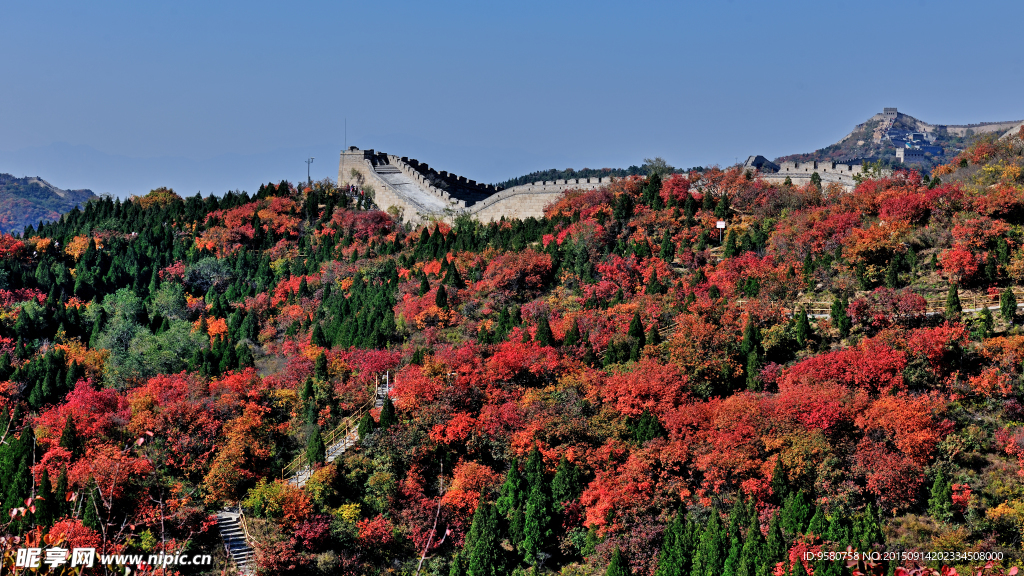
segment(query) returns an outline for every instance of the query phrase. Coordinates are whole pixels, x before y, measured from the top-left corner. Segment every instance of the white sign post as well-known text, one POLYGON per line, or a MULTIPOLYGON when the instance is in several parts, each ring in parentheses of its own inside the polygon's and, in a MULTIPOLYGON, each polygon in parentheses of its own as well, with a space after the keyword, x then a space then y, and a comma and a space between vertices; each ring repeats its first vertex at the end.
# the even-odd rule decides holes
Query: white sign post
POLYGON ((720 233, 720 244, 721 244, 723 237, 723 232, 726 227, 726 222, 720 220, 716 222, 716 228, 719 229, 720 233))

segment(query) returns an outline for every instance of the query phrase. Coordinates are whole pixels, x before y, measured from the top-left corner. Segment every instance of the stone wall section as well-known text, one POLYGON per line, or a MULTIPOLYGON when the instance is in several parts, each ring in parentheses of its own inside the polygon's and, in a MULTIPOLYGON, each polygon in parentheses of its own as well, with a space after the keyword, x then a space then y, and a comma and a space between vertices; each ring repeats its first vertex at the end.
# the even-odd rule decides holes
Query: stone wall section
POLYGON ((404 219, 414 223, 419 222, 431 216, 442 216, 417 203, 412 199, 399 193, 388 183, 379 176, 374 169, 374 161, 377 156, 372 149, 368 150, 360 150, 352 147, 346 151, 342 151, 339 164, 338 186, 345 186, 355 184, 361 187, 370 186, 374 189, 374 202, 380 209, 385 210, 393 206, 402 211, 404 219), (354 169, 357 176, 351 175, 354 169))
POLYGON ((502 190, 444 172, 436 172, 423 163, 403 157, 350 147, 340 154, 338 178, 338 185, 358 184, 373 186, 376 206, 386 211, 391 205, 401 209, 406 220, 416 222, 433 217, 448 220, 460 214, 467 214, 484 222, 517 218, 542 217, 547 206, 558 200, 565 191, 577 189, 593 190, 611 183, 612 177, 539 181, 502 190), (448 214, 428 209, 396 190, 378 175, 374 167, 385 165, 395 168, 429 194, 442 199, 453 208, 448 214), (455 190, 444 190, 434 184, 439 179, 455 190), (358 176, 353 177, 353 169, 358 176))
POLYGON ((542 217, 545 207, 556 201, 568 190, 593 190, 611 183, 612 177, 594 178, 585 178, 535 182, 531 184, 521 185, 502 190, 469 208, 465 212, 484 222, 499 220, 503 215, 507 218, 517 218, 542 217))

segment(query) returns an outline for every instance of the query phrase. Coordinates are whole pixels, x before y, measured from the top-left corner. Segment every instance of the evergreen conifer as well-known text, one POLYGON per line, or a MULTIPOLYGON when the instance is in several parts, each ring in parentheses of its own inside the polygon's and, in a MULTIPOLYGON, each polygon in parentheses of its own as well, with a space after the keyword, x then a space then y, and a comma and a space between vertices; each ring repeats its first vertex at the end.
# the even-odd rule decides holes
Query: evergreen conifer
POLYGON ((560 460, 554 477, 552 481, 551 488, 552 498, 556 512, 561 512, 564 508, 564 504, 575 500, 579 495, 581 490, 579 470, 575 463, 570 463, 563 454, 560 460))
POLYGON ((801 310, 797 317, 797 322, 795 332, 795 337, 798 344, 802 347, 806 347, 810 340, 812 331, 807 313, 805 308, 801 308, 801 310))
POLYGON ((1001 315, 1005 321, 1012 325, 1015 319, 1017 308, 1017 298, 1010 287, 1006 287, 1000 294, 1000 309, 1001 315))
POLYGON ((724 258, 730 258, 735 256, 738 254, 738 250, 735 235, 734 230, 730 230, 726 237, 726 241, 724 250, 723 255, 724 258))
POLYGON ((740 552, 739 561, 736 565, 735 576, 756 576, 759 558, 763 555, 763 550, 765 546, 765 539, 761 532, 759 521, 755 509, 755 513, 749 515, 748 524, 744 537, 742 548, 740 552))
POLYGON ((833 301, 831 308, 830 316, 839 333, 841 338, 845 338, 849 336, 852 326, 852 320, 847 312, 847 302, 845 298, 840 298, 837 296, 833 301))
POLYGON ((498 513, 495 506, 485 501, 482 497, 474 514, 463 552, 467 559, 467 576, 489 576, 503 572, 501 562, 502 552, 499 542, 499 530, 498 513))
POLYGON ((438 308, 444 309, 448 309, 448 299, 447 292, 443 284, 438 286, 435 298, 435 303, 438 308))
POLYGON ((952 481, 947 478, 942 468, 939 468, 931 488, 928 503, 928 513, 934 518, 942 522, 948 522, 952 517, 952 481))
POLYGON ((570 324, 569 328, 566 332, 563 341, 563 345, 568 346, 574 346, 580 341, 580 332, 577 321, 573 320, 570 324))
POLYGON ((40 484, 38 492, 39 499, 34 503, 36 508, 34 521, 38 524, 45 526, 52 524, 57 513, 53 493, 47 468, 43 467, 41 474, 40 484))
POLYGON ((788 545, 782 533, 780 515, 775 513, 770 523, 767 540, 761 550, 761 554, 757 563, 756 576, 769 576, 773 574, 775 566, 779 562, 783 562, 787 557, 788 545))
POLYGON ((638 311, 636 311, 631 321, 627 334, 631 338, 638 342, 641 348, 646 345, 645 332, 643 324, 638 311))
POLYGON ((312 465, 325 463, 326 457, 326 448, 320 430, 319 426, 314 425, 312 433, 307 443, 306 454, 308 462, 312 465))
POLYGON ((958 289, 955 284, 951 284, 948 291, 946 301, 946 319, 952 321, 959 321, 962 312, 961 303, 959 298, 958 289))
POLYGON ((659 257, 665 262, 670 263, 674 260, 675 252, 675 245, 667 229, 663 235, 663 236, 659 252, 659 257))
POLYGON ((546 557, 545 549, 552 536, 551 524, 550 501, 545 482, 539 481, 532 484, 524 512, 524 535, 522 543, 522 549, 525 561, 529 564, 535 566, 541 565, 546 557))
POLYGON ((509 521, 509 536, 515 544, 523 539, 523 508, 525 504, 527 491, 527 483, 518 470, 518 460, 514 457, 500 491, 500 495, 496 503, 496 509, 509 521))
POLYGON ((379 427, 382 429, 386 429, 393 425, 398 424, 398 418, 393 404, 389 396, 385 399, 379 415, 379 427))
POLYGON ((709 520, 705 525, 693 557, 693 565, 691 575, 696 576, 721 576, 727 550, 727 535, 723 527, 717 510, 712 509, 709 520))
POLYGON ((604 576, 630 576, 632 573, 619 548, 617 546, 612 555, 611 560, 604 576))
POLYGON ((376 428, 376 423, 370 414, 366 412, 360 420, 357 429, 360 441, 364 439, 368 436, 373 433, 376 428))
POLYGON ((545 315, 541 315, 537 323, 537 327, 535 339, 540 346, 552 346, 556 345, 555 338, 552 332, 548 319, 545 315))
POLYGON ((82 441, 77 432, 74 420, 70 412, 67 417, 65 426, 59 441, 59 446, 69 451, 73 458, 81 457, 84 447, 82 441))

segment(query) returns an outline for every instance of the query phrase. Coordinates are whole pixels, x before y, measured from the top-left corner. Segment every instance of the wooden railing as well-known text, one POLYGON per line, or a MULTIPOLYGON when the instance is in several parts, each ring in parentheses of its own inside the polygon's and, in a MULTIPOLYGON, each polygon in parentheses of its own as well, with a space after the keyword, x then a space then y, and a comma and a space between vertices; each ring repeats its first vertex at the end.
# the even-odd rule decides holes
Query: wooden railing
POLYGON ((241 525, 247 544, 251 545, 255 543, 255 539, 251 535, 248 529, 243 507, 239 504, 238 508, 239 512, 239 524, 241 525))
MULTIPOLYGON (((357 411, 343 419, 340 424, 323 436, 324 445, 329 451, 330 447, 343 440, 352 430, 358 426, 359 421, 368 411, 374 407, 375 392, 374 400, 372 399, 357 409, 357 411)), ((310 464, 306 455, 303 453, 297 457, 282 470, 282 477, 286 479, 296 475, 297 472, 306 468, 311 468, 310 464)))
MULTIPOLYGON (((965 312, 979 311, 983 308, 997 308, 1000 303, 1000 294, 990 295, 960 294, 961 309, 965 312)), ((793 312, 805 309, 809 315, 830 316, 832 302, 807 300, 795 302, 792 307, 793 312)), ((929 315, 945 313, 946 307, 946 296, 925 297, 926 307, 925 313, 929 315)), ((1011 290, 1019 302, 1019 306, 1024 305, 1024 288, 1013 286, 1011 290)), ((744 303, 744 299, 737 302, 744 303)))

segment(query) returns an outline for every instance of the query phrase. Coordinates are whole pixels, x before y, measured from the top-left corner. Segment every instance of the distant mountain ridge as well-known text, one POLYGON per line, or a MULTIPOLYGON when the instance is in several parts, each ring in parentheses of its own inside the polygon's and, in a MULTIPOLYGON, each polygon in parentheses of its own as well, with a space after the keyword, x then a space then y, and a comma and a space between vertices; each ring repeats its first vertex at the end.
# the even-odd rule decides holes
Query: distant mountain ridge
POLYGON ((30 224, 34 226, 41 221, 52 221, 76 207, 80 207, 93 198, 97 195, 88 189, 72 190, 61 189, 38 177, 29 177, 17 178, 10 174, 0 173, 0 232, 10 233, 23 231, 30 224))
POLYGON ((882 112, 874 115, 864 122, 855 126, 853 130, 838 142, 810 153, 791 154, 774 159, 776 164, 788 161, 802 162, 825 161, 856 164, 864 160, 879 160, 888 165, 911 164, 921 168, 929 169, 941 164, 964 149, 974 136, 986 133, 1004 134, 1021 125, 1021 120, 955 125, 930 124, 892 108, 885 108, 882 112), (899 148, 904 148, 905 160, 896 156, 899 148), (916 141, 914 135, 920 136, 916 141), (908 154, 907 149, 914 150, 908 154))

